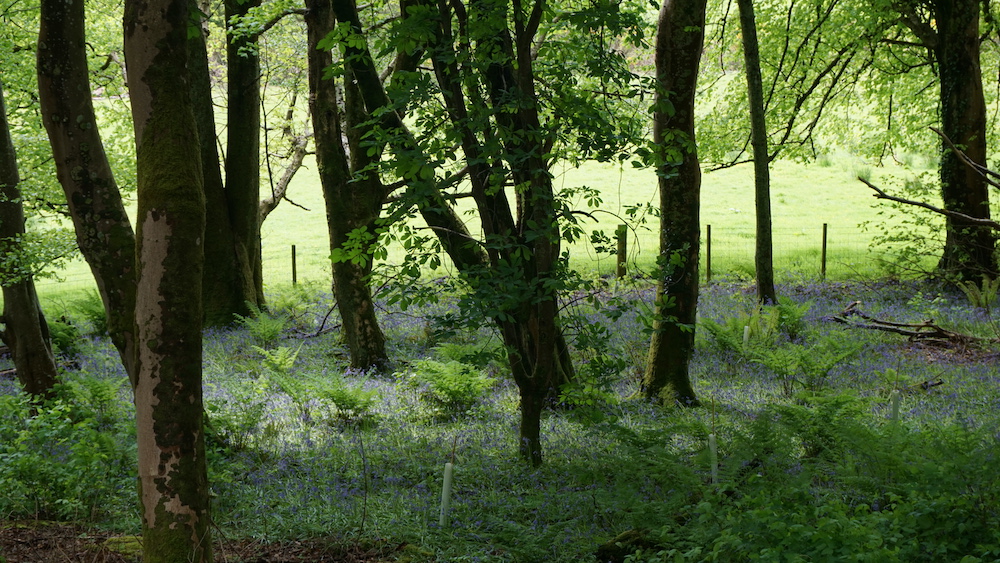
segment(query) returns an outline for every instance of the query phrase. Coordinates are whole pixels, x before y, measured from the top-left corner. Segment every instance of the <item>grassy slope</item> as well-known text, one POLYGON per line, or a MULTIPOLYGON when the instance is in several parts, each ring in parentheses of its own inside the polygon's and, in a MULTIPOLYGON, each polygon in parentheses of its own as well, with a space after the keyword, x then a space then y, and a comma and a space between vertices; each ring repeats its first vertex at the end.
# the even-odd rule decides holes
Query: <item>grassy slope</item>
MULTIPOLYGON (((828 272, 834 278, 870 277, 875 271, 867 251, 871 234, 859 231, 859 222, 878 220, 879 203, 870 196, 870 191, 854 179, 857 173, 856 163, 847 157, 835 160, 827 166, 779 162, 772 171, 772 208, 776 267, 782 274, 793 273, 814 277, 819 274, 822 223, 829 223, 828 272)), ((324 206, 314 163, 309 160, 294 182, 289 197, 297 206, 284 201, 267 220, 262 228, 265 284, 272 287, 292 282, 291 245, 296 246, 298 280, 329 283, 328 250, 324 206)), ((752 269, 754 229, 753 178, 752 165, 744 165, 704 174, 702 224, 712 226, 713 275, 735 273, 750 277, 752 269)), ((654 173, 589 162, 579 169, 556 170, 556 186, 560 189, 587 186, 601 191, 604 200, 600 212, 592 214, 595 220, 581 217, 581 225, 588 233, 596 228, 612 236, 627 207, 640 203, 657 205, 654 173)), ((62 273, 63 282, 41 280, 39 287, 43 302, 60 304, 83 289, 93 287, 88 268, 77 260, 62 273)), ((629 240, 629 263, 648 269, 656 254, 655 218, 649 218, 645 225, 635 225, 629 240)), ((614 270, 614 256, 596 254, 586 241, 570 247, 577 266, 607 273, 614 270)), ((874 180, 882 182, 887 174, 903 174, 899 169, 875 169, 874 180)), ((398 249, 391 252, 389 261, 399 260, 398 249)))

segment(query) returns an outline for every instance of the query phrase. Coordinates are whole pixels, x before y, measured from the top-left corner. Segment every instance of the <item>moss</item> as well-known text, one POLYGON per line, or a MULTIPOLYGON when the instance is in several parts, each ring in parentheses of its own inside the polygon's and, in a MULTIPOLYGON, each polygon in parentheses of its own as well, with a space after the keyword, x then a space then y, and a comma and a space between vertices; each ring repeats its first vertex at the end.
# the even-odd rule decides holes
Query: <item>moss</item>
POLYGON ((142 541, 141 537, 133 535, 127 536, 119 536, 111 537, 104 541, 101 546, 103 549, 129 557, 140 557, 142 554, 142 541))
POLYGON ((647 538, 648 531, 643 530, 637 530, 633 529, 620 534, 613 539, 603 544, 596 550, 595 555, 600 562, 607 562, 620 563, 624 561, 627 556, 632 554, 641 549, 648 549, 655 548, 656 544, 647 538))

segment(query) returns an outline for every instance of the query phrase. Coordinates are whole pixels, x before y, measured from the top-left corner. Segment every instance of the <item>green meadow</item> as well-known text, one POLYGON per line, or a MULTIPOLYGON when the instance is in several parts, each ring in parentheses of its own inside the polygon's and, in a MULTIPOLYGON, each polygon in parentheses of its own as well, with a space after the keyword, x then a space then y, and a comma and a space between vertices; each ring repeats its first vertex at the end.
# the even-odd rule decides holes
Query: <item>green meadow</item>
MULTIPOLYGON (((827 227, 827 277, 834 279, 866 279, 883 273, 877 254, 870 251, 871 234, 858 226, 866 221, 884 221, 885 204, 873 198, 870 190, 855 178, 859 174, 870 175, 872 181, 884 186, 898 185, 903 178, 928 170, 919 165, 906 169, 896 165, 877 167, 862 164, 854 157, 840 156, 806 164, 781 160, 772 167, 772 208, 775 268, 779 279, 786 276, 816 278, 820 276, 824 223, 827 227)), ((636 170, 627 163, 621 166, 587 162, 579 167, 555 168, 557 189, 590 188, 601 192, 601 206, 575 217, 588 236, 569 246, 574 267, 603 276, 615 272, 615 256, 597 251, 587 238, 596 229, 612 238, 619 223, 629 225, 627 257, 630 274, 649 270, 657 255, 657 218, 646 213, 645 220, 627 215, 629 209, 641 204, 653 208, 657 207, 656 178, 651 170, 636 170)), ((299 283, 327 284, 330 280, 326 223, 322 194, 314 162, 309 161, 296 177, 288 196, 293 204, 284 201, 264 222, 262 234, 265 285, 272 288, 292 283, 292 250, 295 246, 295 276, 299 283)), ((711 268, 713 277, 752 278, 755 228, 752 163, 704 173, 702 203, 702 279, 707 279, 707 232, 711 226, 711 268)), ((43 301, 59 303, 95 286, 88 269, 81 259, 71 262, 56 278, 39 280, 39 291, 43 301)), ((403 249, 390 247, 388 262, 400 261, 403 249)), ((578 195, 578 209, 587 209, 584 195, 578 195)))

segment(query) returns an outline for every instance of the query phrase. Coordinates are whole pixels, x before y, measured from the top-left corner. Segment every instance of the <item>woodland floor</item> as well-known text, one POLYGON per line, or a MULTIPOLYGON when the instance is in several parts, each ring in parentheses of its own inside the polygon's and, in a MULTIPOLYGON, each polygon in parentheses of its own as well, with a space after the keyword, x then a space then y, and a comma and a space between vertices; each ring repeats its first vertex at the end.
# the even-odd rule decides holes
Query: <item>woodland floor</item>
MULTIPOLYGON (((141 559, 135 555, 126 555, 114 549, 115 545, 121 545, 120 551, 133 554, 138 547, 135 539, 71 524, 42 522, 0 522, 0 563, 138 563, 141 559)), ((291 542, 267 543, 251 540, 217 540, 214 556, 217 563, 373 563, 393 560, 392 553, 406 550, 403 545, 382 545, 369 547, 347 544, 342 540, 335 541, 319 539, 291 542)))

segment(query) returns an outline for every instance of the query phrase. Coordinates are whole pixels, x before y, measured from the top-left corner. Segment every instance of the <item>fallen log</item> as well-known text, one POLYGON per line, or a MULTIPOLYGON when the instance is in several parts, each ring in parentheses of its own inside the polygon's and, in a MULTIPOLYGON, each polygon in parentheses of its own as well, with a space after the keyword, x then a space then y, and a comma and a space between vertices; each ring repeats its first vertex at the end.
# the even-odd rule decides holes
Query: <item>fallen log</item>
POLYGON ((829 317, 830 320, 852 327, 893 333, 905 336, 912 342, 920 342, 939 346, 965 348, 983 345, 1000 343, 1000 339, 980 337, 956 332, 944 328, 934 323, 933 318, 917 323, 900 323, 877 318, 865 313, 858 308, 860 301, 854 301, 838 314, 829 317))

